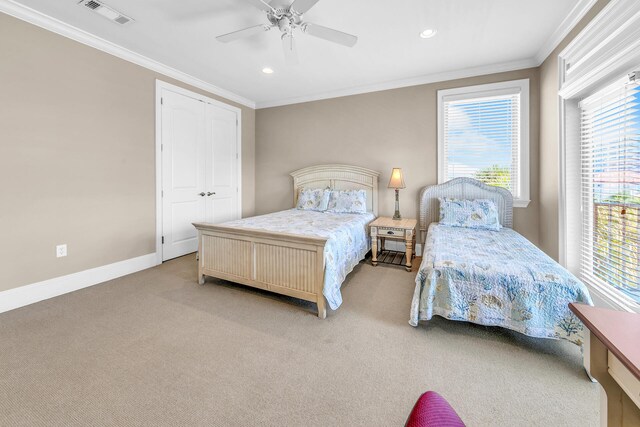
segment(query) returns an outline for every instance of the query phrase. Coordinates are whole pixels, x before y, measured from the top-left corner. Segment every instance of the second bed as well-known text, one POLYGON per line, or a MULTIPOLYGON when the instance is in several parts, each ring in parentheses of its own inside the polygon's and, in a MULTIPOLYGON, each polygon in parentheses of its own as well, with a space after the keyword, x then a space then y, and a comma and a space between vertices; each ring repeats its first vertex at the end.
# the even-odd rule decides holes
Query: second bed
POLYGON ((512 229, 512 196, 507 190, 488 186, 470 178, 458 178, 441 185, 426 188, 421 195, 421 231, 427 231, 422 262, 416 280, 416 285, 411 307, 410 324, 417 327, 419 321, 429 320, 436 315, 452 320, 465 321, 488 326, 500 326, 534 337, 543 338, 564 339, 579 345, 583 343, 583 325, 569 309, 568 304, 574 302, 592 304, 587 288, 572 274, 553 260, 525 238, 512 229), (498 231, 439 225, 439 200, 444 197, 459 199, 490 199, 497 207, 502 228, 498 231))

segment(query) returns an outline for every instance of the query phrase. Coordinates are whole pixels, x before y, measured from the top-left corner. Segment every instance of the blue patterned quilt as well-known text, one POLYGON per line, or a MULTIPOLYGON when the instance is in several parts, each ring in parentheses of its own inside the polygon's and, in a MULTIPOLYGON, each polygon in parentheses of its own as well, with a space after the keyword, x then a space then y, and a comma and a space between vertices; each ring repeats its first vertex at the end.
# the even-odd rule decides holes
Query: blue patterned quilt
POLYGON ((419 320, 428 320, 437 315, 453 320, 466 321, 489 326, 501 326, 534 337, 564 339, 581 346, 583 340, 583 325, 567 307, 570 302, 592 303, 587 288, 574 276, 515 231, 507 228, 496 231, 449 227, 433 223, 429 228, 411 307, 410 324, 417 327, 419 320))
POLYGON ((228 226, 302 235, 324 237, 328 238, 324 251, 325 272, 323 289, 323 293, 330 307, 335 310, 342 304, 341 285, 345 278, 364 257, 370 249, 370 238, 367 232, 367 225, 376 218, 372 213, 358 214, 321 212, 308 210, 289 209, 284 211, 227 222, 223 225, 228 226))

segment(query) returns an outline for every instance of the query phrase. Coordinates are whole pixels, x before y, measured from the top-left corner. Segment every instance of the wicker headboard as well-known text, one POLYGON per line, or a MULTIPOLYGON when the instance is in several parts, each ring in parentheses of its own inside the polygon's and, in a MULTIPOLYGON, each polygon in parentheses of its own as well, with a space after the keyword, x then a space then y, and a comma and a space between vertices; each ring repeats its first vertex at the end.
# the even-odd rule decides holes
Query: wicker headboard
POLYGON ((379 173, 372 170, 356 166, 334 164, 313 166, 297 170, 289 174, 293 177, 294 207, 297 202, 298 195, 301 190, 307 188, 330 188, 336 190, 343 190, 362 189, 366 190, 367 196, 367 210, 378 217, 378 181, 379 173))
POLYGON ((444 197, 463 199, 489 199, 494 201, 498 209, 501 226, 513 228, 513 198, 510 191, 500 187, 490 186, 471 178, 456 178, 439 185, 434 185, 423 188, 420 194, 420 227, 422 242, 426 236, 426 232, 430 224, 439 220, 439 198, 444 197))

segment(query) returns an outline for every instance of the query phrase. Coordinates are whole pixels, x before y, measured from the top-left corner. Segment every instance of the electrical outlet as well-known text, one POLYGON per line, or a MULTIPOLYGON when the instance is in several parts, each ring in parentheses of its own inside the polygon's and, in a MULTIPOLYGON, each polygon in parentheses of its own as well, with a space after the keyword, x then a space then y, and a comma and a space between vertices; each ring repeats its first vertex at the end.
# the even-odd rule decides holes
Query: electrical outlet
POLYGON ((65 244, 61 244, 63 245, 57 245, 56 248, 56 255, 58 258, 61 257, 66 257, 67 255, 67 245, 65 244))

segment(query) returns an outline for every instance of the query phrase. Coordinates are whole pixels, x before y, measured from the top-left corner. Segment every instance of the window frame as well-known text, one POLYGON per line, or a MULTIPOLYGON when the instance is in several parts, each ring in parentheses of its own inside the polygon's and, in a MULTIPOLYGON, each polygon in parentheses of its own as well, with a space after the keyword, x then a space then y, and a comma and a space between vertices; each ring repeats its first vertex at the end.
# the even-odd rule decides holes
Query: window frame
MULTIPOLYGON (((560 263, 580 278, 581 252, 582 206, 577 206, 572 194, 576 189, 576 157, 580 152, 580 109, 578 104, 580 100, 588 97, 621 79, 626 74, 638 69, 640 65, 640 24, 640 4, 635 0, 617 0, 609 3, 600 12, 558 55, 558 65, 559 149, 559 204, 558 208, 559 253, 560 263), (581 226, 576 228, 576 222, 581 226)), ((640 313, 640 304, 634 302, 620 291, 604 281, 597 283, 586 283, 596 306, 606 306, 618 310, 640 313)))
POLYGON ((602 82, 598 86, 590 85, 589 90, 585 90, 569 99, 560 98, 561 127, 560 178, 560 201, 559 210, 560 220, 559 225, 560 263, 585 282, 588 288, 596 306, 605 306, 617 310, 640 313, 640 305, 614 286, 594 274, 590 274, 588 280, 583 279, 581 271, 584 253, 592 251, 592 245, 587 248, 583 247, 584 215, 584 207, 582 199, 582 167, 581 148, 582 144, 581 131, 581 112, 580 101, 606 89, 610 86, 618 85, 628 78, 619 76, 613 80, 609 79, 602 82), (573 199, 573 204, 568 200, 572 193, 577 193, 578 197, 573 199))
POLYGON ((519 120, 520 124, 518 147, 519 160, 518 169, 518 196, 513 198, 513 206, 519 208, 526 208, 530 202, 530 90, 530 84, 529 79, 520 79, 486 84, 438 90, 437 95, 437 167, 438 185, 446 182, 444 166, 445 161, 444 156, 445 133, 444 128, 444 103, 448 101, 455 101, 520 93, 519 120))

